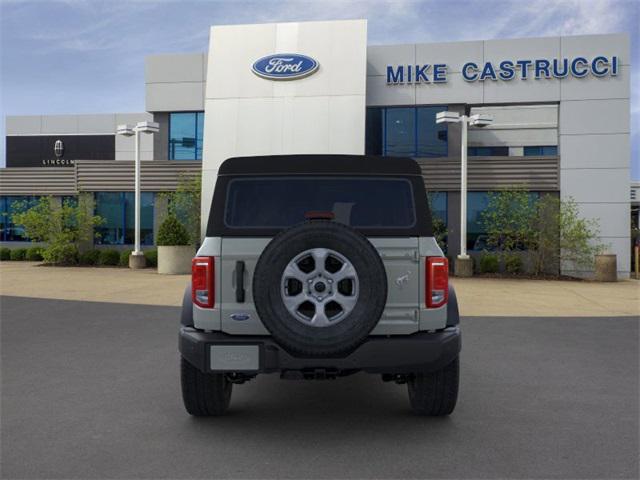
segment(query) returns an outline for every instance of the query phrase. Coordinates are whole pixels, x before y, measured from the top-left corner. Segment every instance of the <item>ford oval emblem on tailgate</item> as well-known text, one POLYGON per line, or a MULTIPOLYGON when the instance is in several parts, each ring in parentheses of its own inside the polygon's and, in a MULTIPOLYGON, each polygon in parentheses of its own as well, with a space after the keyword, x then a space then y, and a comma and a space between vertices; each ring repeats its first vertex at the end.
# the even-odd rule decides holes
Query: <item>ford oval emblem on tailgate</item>
POLYGON ((273 80, 293 80, 305 77, 310 75, 317 71, 319 65, 317 61, 310 57, 304 55, 296 54, 283 53, 281 54, 276 54, 263 57, 254 62, 251 70, 260 77, 273 80))
POLYGON ((231 319, 237 321, 245 321, 249 319, 250 317, 250 315, 246 313, 234 313, 230 315, 230 317, 231 319))

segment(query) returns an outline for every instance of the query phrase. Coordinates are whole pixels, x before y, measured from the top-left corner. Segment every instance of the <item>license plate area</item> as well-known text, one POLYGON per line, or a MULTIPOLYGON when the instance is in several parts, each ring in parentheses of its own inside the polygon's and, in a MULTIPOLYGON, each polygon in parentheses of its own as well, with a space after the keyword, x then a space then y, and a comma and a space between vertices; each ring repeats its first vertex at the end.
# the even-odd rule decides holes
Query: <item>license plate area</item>
POLYGON ((223 345, 209 345, 209 367, 211 371, 218 372, 239 372, 258 371, 260 367, 260 345, 238 345, 227 344, 223 345))

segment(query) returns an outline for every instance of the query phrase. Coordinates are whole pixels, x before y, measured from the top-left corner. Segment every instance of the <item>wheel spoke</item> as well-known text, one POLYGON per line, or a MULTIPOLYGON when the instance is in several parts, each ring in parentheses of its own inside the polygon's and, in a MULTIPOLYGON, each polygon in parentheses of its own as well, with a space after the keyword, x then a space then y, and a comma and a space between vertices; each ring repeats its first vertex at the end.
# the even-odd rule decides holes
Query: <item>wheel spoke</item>
POLYGON ((316 304, 316 312, 311 320, 311 324, 318 327, 323 327, 329 325, 330 321, 325 312, 324 305, 320 304, 316 304))
POLYGON ((287 266, 284 271, 283 276, 284 279, 292 278, 304 283, 309 275, 303 272, 295 262, 290 262, 287 266))
POLYGON ((338 292, 336 292, 332 299, 341 306, 344 312, 348 314, 355 306, 357 302, 357 295, 350 296, 344 295, 338 292))
POLYGON ((315 273, 325 272, 325 262, 329 252, 327 249, 321 248, 316 248, 311 250, 311 254, 314 260, 315 265, 314 272, 315 273))
POLYGON ((344 279, 350 278, 351 279, 355 279, 357 275, 354 267, 349 263, 344 263, 340 269, 334 275, 333 273, 332 277, 336 283, 344 279))
POLYGON ((295 314, 302 303, 303 303, 309 299, 305 292, 301 292, 296 295, 291 296, 285 295, 283 297, 283 302, 285 306, 290 312, 295 314))

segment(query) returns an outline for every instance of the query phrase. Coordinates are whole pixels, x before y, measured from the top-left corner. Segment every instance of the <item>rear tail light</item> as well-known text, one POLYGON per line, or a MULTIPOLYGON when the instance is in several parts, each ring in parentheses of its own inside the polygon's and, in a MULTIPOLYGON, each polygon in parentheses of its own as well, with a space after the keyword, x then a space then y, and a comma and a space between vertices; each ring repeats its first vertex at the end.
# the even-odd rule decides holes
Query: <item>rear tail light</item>
POLYGON ((429 308, 436 308, 446 304, 448 299, 448 260, 444 257, 428 257, 426 260, 426 306, 429 308))
POLYGON ((195 257, 192 261, 192 300, 195 305, 204 308, 213 308, 214 304, 214 257, 195 257))

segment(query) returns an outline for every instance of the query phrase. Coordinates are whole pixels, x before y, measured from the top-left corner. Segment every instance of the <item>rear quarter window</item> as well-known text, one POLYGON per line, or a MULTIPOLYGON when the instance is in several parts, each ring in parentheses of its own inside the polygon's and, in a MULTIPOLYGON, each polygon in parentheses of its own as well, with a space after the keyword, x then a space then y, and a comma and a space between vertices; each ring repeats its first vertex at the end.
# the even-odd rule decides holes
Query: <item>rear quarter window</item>
POLYGON ((233 179, 228 183, 223 217, 225 227, 232 229, 283 229, 305 221, 306 215, 312 212, 330 212, 333 216, 334 220, 358 229, 373 229, 377 230, 392 229, 412 229, 416 224, 416 209, 412 184, 406 178, 354 177, 249 177, 233 179))

